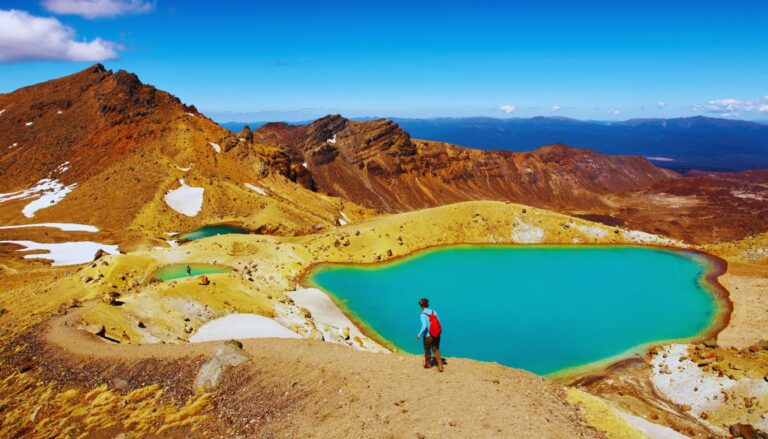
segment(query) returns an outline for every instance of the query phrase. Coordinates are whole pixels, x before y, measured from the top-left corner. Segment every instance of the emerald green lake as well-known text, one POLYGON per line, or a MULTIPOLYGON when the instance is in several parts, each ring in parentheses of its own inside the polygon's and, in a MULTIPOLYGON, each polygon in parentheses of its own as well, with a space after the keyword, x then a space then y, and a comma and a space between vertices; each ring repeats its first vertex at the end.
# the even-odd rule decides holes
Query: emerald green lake
POLYGON ((696 337, 715 323, 718 306, 714 291, 704 280, 708 270, 707 259, 695 253, 642 247, 562 247, 463 246, 428 250, 393 262, 370 265, 320 265, 308 275, 310 281, 330 294, 339 305, 369 329, 401 350, 413 353, 423 353, 421 341, 414 338, 420 328, 418 298, 428 297, 441 319, 444 329, 441 346, 444 355, 496 362, 540 374, 548 374, 618 356, 655 342, 696 337))
POLYGON ((209 225, 193 230, 193 231, 182 234, 179 238, 183 240, 192 241, 202 239, 208 237, 227 234, 248 234, 249 231, 240 227, 229 225, 209 225))
POLYGON ((192 277, 205 274, 228 273, 232 268, 223 265, 205 264, 174 264, 159 268, 150 277, 166 281, 187 277, 192 277), (191 270, 191 274, 187 274, 187 266, 189 266, 191 270))

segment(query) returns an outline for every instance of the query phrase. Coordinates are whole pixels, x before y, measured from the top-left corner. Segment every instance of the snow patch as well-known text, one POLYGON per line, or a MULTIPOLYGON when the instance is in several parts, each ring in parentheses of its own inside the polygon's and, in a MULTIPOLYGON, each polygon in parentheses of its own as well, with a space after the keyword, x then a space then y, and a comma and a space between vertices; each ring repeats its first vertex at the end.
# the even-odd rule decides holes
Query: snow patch
POLYGON ((0 115, 1 115, 7 110, 5 109, 1 110, 0 111, 0 115))
POLYGON ((197 215, 202 210, 204 189, 205 188, 188 186, 182 178, 179 181, 181 187, 168 191, 164 197, 166 204, 174 210, 186 216, 193 217, 197 215))
POLYGON ((39 210, 56 204, 61 201, 64 197, 76 187, 77 183, 67 186, 55 179, 45 178, 39 181, 36 185, 29 189, 10 193, 0 193, 0 203, 12 200, 32 198, 38 198, 25 206, 21 212, 28 218, 34 217, 35 212, 39 210))
POLYGON ((17 251, 32 251, 43 250, 48 252, 44 253, 29 254, 24 256, 25 259, 39 258, 53 260, 52 266, 58 266, 75 265, 93 261, 96 252, 100 249, 111 255, 119 254, 118 245, 108 245, 89 241, 56 243, 39 243, 31 241, 19 240, 21 241, 0 241, 0 243, 9 243, 26 247, 17 251))
POLYGON ((14 143, 7 148, 10 149, 11 149, 18 146, 18 143, 14 143))
POLYGON ((337 140, 336 139, 336 134, 334 134, 332 138, 331 138, 326 141, 330 144, 336 144, 337 140))
POLYGON ((33 125, 34 122, 32 121, 28 121, 30 122, 25 123, 25 126, 29 126, 33 125))
POLYGON ((62 231, 68 231, 90 232, 92 233, 100 231, 97 227, 89 225, 78 224, 70 223, 38 223, 36 224, 30 224, 12 225, 0 226, 0 229, 9 229, 28 228, 43 227, 52 228, 56 228, 62 231))
POLYGON ((62 110, 58 110, 56 114, 61 115, 59 114, 63 114, 63 111, 62 110))
POLYGON ((257 186, 248 183, 243 184, 249 189, 254 191, 263 196, 266 196, 267 194, 265 190, 257 186))
POLYGON ((308 165, 307 162, 303 162, 302 165, 305 169, 308 169, 308 165))
POLYGON ((688 437, 679 433, 671 428, 651 422, 641 417, 632 415, 618 410, 614 411, 633 427, 652 439, 688 439, 688 437))
POLYGON ((58 166, 56 169, 59 173, 60 174, 61 174, 69 170, 70 168, 70 163, 71 162, 67 161, 58 166))
POLYGON ((212 142, 208 142, 211 147, 213 148, 216 153, 220 153, 221 152, 221 148, 220 145, 217 144, 212 142))
POLYGON ((187 172, 192 169, 192 168, 191 164, 189 167, 179 167, 177 164, 176 168, 181 171, 183 172, 187 172))
POLYGON ((178 242, 174 240, 166 240, 166 242, 169 246, 169 247, 173 248, 178 247, 178 242))
POLYGON ((522 222, 521 223, 513 224, 511 234, 511 241, 519 243, 541 243, 543 240, 546 232, 541 228, 522 222))
POLYGON ((25 206, 22 210, 22 214, 29 218, 34 217, 37 211, 57 204, 77 186, 77 182, 67 186, 55 179, 42 179, 35 187, 29 190, 39 193, 38 198, 25 206))
POLYGON ((211 321, 200 327, 196 333, 189 338, 189 341, 195 343, 200 342, 220 340, 257 338, 300 338, 300 336, 281 325, 274 320, 266 317, 255 314, 244 314, 234 313, 211 321))
POLYGON ((188 112, 184 113, 192 117, 196 117, 196 115, 190 112, 188 112))
POLYGON ((667 157, 653 156, 646 156, 645 158, 651 161, 666 162, 671 162, 675 161, 675 159, 667 157))

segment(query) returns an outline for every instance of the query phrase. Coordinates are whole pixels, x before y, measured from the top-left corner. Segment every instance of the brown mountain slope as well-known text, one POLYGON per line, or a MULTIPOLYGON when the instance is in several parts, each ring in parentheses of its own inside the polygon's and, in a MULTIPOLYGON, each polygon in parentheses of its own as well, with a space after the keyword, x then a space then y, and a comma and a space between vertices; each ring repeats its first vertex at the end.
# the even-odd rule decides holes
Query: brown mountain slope
POLYGON ((662 234, 693 243, 704 243, 737 239, 766 230, 765 216, 768 209, 768 194, 759 173, 684 177, 671 171, 658 168, 642 157, 612 156, 557 144, 543 147, 528 153, 477 150, 441 143, 413 139, 395 123, 385 120, 358 122, 335 116, 327 116, 308 125, 267 124, 253 134, 255 144, 284 175, 310 188, 383 211, 397 212, 477 199, 510 201, 582 216, 614 225, 626 224, 636 229, 662 234), (297 174, 300 165, 306 169, 297 174))
POLYGON ((115 234, 118 241, 127 241, 128 236, 187 230, 201 225, 219 222, 240 222, 255 229, 285 233, 301 233, 336 224, 343 208, 352 217, 365 215, 365 211, 342 201, 308 191, 278 175, 271 175, 266 163, 249 145, 170 94, 141 83, 135 75, 121 71, 113 73, 97 65, 73 75, 28 87, 0 96, 0 224, 55 222, 86 223, 115 234), (204 189, 200 213, 191 217, 175 211, 163 200, 167 192, 181 187, 180 179, 190 186, 204 189), (31 213, 28 204, 40 199, 42 208, 31 213), (62 200, 48 203, 46 197, 62 200))
POLYGON ((645 159, 638 157, 613 157, 591 151, 570 148, 560 145, 544 147, 532 152, 519 154, 501 151, 487 151, 464 148, 447 144, 413 139, 395 123, 387 120, 356 122, 337 116, 328 116, 307 126, 295 127, 279 124, 268 124, 255 133, 255 141, 282 147, 294 163, 306 163, 314 183, 321 191, 385 211, 404 211, 475 199, 505 200, 551 208, 590 207, 603 204, 602 194, 628 190, 676 177, 674 173, 654 167, 645 159))

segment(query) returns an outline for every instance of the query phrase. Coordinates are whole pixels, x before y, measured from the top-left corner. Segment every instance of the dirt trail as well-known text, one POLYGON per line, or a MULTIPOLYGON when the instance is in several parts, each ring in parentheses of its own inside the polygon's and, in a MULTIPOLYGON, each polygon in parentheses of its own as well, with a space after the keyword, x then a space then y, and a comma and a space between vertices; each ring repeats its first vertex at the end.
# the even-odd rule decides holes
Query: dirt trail
MULTIPOLYGON (((598 433, 583 424, 577 409, 567 403, 563 389, 558 385, 528 372, 512 369, 496 364, 450 358, 444 374, 420 368, 420 356, 368 353, 312 340, 244 340, 244 350, 251 359, 244 364, 227 370, 212 392, 210 417, 196 428, 194 436, 242 434, 259 436, 366 437, 601 437, 598 433)), ((124 391, 157 383, 182 400, 192 395, 191 387, 199 366, 211 355, 218 343, 187 345, 111 345, 75 327, 77 312, 48 322, 47 328, 29 343, 37 360, 36 374, 43 379, 59 379, 66 375, 69 383, 88 387, 123 379, 127 381, 124 391), (81 368, 83 373, 72 372, 77 364, 81 368)), ((176 429, 180 435, 186 429, 176 429)))

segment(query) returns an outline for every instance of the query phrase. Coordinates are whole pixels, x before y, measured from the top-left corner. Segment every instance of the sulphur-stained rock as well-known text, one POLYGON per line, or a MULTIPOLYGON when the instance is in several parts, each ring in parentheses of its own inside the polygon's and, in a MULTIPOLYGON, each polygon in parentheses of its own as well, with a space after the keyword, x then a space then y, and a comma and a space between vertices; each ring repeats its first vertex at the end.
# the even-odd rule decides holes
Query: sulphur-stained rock
POLYGON ((217 346, 213 355, 210 360, 203 365, 197 375, 193 386, 195 391, 197 392, 212 388, 216 386, 223 372, 230 367, 235 367, 243 363, 249 359, 248 355, 242 350, 242 344, 235 341, 228 341, 217 346))
POLYGON ((103 302, 110 305, 116 305, 118 301, 118 300, 121 296, 119 292, 114 291, 110 291, 112 292, 104 293, 101 298, 102 302, 103 302))
POLYGON ((210 283, 210 281, 208 277, 204 275, 202 275, 199 277, 199 281, 200 285, 209 285, 210 283))

